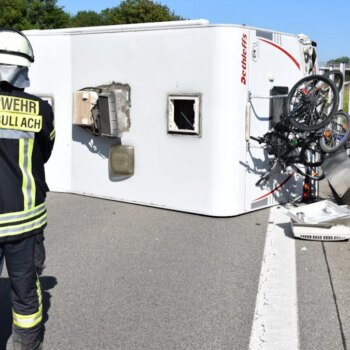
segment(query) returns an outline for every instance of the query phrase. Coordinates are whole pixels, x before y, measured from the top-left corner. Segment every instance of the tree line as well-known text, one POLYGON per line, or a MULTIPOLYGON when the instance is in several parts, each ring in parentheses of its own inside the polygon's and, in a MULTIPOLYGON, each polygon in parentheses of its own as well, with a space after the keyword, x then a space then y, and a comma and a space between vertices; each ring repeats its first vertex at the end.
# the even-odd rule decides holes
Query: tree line
POLYGON ((344 57, 340 57, 335 59, 331 59, 331 60, 326 63, 330 65, 335 64, 344 63, 349 64, 350 62, 350 58, 346 56, 342 56, 344 57))
POLYGON ((155 22, 178 20, 185 19, 177 15, 166 6, 151 0, 124 0, 118 6, 104 9, 99 13, 92 11, 80 11, 73 15, 65 11, 63 7, 57 5, 57 0, 0 0, 0 27, 11 27, 19 30, 36 29, 47 29, 94 26, 120 24, 155 22))

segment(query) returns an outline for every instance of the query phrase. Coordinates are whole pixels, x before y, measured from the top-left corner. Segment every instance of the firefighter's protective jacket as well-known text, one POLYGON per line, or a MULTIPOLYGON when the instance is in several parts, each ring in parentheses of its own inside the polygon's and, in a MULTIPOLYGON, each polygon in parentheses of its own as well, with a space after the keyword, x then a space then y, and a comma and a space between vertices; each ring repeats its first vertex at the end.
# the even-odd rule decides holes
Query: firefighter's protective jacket
POLYGON ((47 219, 45 204, 46 193, 48 189, 45 179, 44 164, 50 157, 54 142, 55 134, 53 122, 53 112, 51 107, 46 101, 11 86, 0 84, 0 242, 15 240, 41 232, 46 225, 47 219))

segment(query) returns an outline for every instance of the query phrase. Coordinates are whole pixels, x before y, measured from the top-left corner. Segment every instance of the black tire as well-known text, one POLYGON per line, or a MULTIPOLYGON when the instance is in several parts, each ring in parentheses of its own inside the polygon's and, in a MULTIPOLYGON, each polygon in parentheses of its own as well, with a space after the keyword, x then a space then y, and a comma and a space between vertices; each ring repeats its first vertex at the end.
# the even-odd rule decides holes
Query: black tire
POLYGON ((334 113, 338 110, 339 100, 339 95, 338 90, 334 83, 328 78, 322 75, 311 75, 301 79, 293 86, 288 95, 287 102, 287 111, 290 122, 294 127, 303 131, 317 131, 328 123, 334 113))
POLYGON ((323 163, 325 156, 324 152, 322 152, 318 143, 310 141, 310 142, 303 146, 301 149, 299 156, 301 163, 306 166, 319 166, 323 163))
POLYGON ((323 152, 327 153, 331 153, 335 152, 344 147, 350 138, 350 118, 348 114, 344 112, 340 111, 333 116, 328 124, 323 131, 322 135, 319 140, 319 145, 323 152))
POLYGON ((342 89, 344 80, 344 77, 341 71, 339 70, 332 70, 325 72, 323 75, 327 77, 335 83, 339 93, 342 89))

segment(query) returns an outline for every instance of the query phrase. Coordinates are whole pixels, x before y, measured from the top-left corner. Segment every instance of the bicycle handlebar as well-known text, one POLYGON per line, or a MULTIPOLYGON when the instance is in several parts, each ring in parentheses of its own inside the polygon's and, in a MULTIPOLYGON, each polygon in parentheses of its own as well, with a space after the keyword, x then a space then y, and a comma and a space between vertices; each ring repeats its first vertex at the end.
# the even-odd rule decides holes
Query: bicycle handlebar
POLYGON ((250 140, 251 139, 258 142, 260 144, 264 142, 264 139, 260 137, 256 138, 257 137, 250 136, 250 140))

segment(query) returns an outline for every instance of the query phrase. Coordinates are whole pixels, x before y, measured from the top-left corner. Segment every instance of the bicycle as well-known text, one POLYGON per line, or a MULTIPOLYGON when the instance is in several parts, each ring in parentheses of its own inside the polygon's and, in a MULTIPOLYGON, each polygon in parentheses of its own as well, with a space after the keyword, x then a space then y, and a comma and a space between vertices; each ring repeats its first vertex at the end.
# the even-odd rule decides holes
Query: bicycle
POLYGON ((348 114, 342 111, 338 111, 326 126, 323 130, 323 133, 319 141, 319 144, 322 151, 326 153, 331 153, 335 152, 344 147, 350 138, 350 118, 348 114))
POLYGON ((320 180, 324 178, 324 173, 303 171, 302 168, 315 167, 319 167, 322 163, 324 161, 325 155, 319 147, 318 141, 322 134, 320 131, 311 133, 303 133, 300 135, 292 131, 288 132, 283 132, 275 130, 271 130, 262 137, 258 138, 251 136, 251 139, 264 144, 269 155, 273 157, 269 165, 269 170, 262 174, 256 185, 257 187, 263 182, 267 181, 272 173, 279 168, 283 171, 287 171, 288 168, 292 169, 301 175, 309 178, 313 180, 320 180))
POLYGON ((287 98, 289 109, 288 114, 281 114, 280 119, 271 130, 262 137, 250 137, 251 139, 264 144, 269 155, 274 156, 270 163, 269 170, 262 174, 256 185, 260 185, 263 181, 267 181, 272 173, 279 167, 284 171, 290 168, 303 176, 316 181, 323 179, 324 175, 320 166, 323 162, 327 153, 335 152, 345 145, 350 138, 350 116, 344 112, 334 112, 338 107, 339 98, 338 89, 329 78, 318 75, 313 75, 301 79, 293 86, 287 98), (296 96, 299 101, 296 105, 291 103, 296 96))
POLYGON ((293 86, 288 95, 287 100, 287 114, 290 118, 290 121, 293 126, 303 131, 314 131, 321 128, 327 124, 338 109, 339 101, 339 94, 338 89, 331 79, 323 75, 311 75, 301 79, 293 86))

